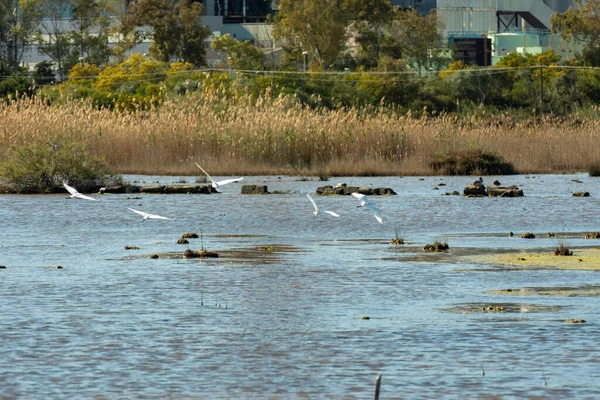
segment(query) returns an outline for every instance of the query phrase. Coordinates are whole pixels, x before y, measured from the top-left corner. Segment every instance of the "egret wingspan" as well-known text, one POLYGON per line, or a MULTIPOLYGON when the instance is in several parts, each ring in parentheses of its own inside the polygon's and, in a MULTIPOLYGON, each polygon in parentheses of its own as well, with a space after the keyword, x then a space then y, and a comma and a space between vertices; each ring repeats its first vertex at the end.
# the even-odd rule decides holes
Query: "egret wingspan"
POLYGON ((74 196, 80 193, 74 188, 70 186, 63 182, 63 185, 69 193, 73 196, 74 196))
POLYGON ((172 218, 168 218, 163 216, 151 214, 138 210, 130 208, 127 208, 130 210, 142 216, 143 217, 143 221, 147 219, 156 219, 169 220, 173 220, 172 218))
POLYGON ((383 222, 382 214, 380 209, 371 203, 367 203, 365 206, 371 210, 374 214, 375 217, 380 224, 384 223, 383 222))
POLYGON ((350 194, 360 201, 360 206, 365 206, 368 202, 368 198, 367 200, 366 195, 356 192, 350 194))
POLYGON ((235 178, 222 180, 217 182, 215 182, 217 186, 219 186, 231 183, 241 181, 239 180, 243 180, 243 177, 239 177, 241 178, 235 178))
POLYGON ((99 201, 99 200, 83 194, 80 193, 74 196, 74 197, 82 199, 95 201, 99 201))
POLYGON ((326 213, 334 217, 340 217, 340 215, 332 211, 328 211, 326 210, 324 211, 320 211, 316 203, 312 197, 307 193, 307 196, 311 202, 315 210, 313 213, 316 216, 322 213, 326 213))
POLYGON ((383 223, 382 213, 380 209, 372 203, 370 202, 366 196, 366 195, 356 192, 350 194, 360 201, 360 207, 364 206, 368 208, 373 212, 375 217, 377 221, 381 224, 383 223))
POLYGON ((231 183, 236 182, 237 182, 243 179, 243 178, 244 177, 227 179, 219 181, 214 181, 212 177, 197 163, 195 163, 208 178, 210 179, 212 187, 213 187, 219 191, 220 186, 231 183))
POLYGON ((307 193, 307 196, 312 204, 315 210, 314 212, 313 212, 315 216, 317 216, 319 212, 318 206, 317 205, 313 198, 307 193))
POLYGON ((214 187, 215 182, 209 174, 197 163, 195 163, 200 170, 208 177, 213 185, 214 187))
POLYGON ((74 188, 63 182, 63 185, 66 189, 71 195, 70 197, 75 198, 86 199, 84 200, 100 201, 89 196, 84 195, 79 192, 74 188))

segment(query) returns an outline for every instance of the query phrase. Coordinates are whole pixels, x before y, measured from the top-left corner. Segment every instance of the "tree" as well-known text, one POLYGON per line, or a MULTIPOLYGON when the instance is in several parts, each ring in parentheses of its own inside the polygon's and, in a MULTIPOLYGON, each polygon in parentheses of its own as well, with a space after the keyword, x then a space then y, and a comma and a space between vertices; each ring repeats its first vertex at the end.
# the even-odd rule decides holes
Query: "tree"
POLYGON ((74 30, 71 34, 72 42, 80 51, 80 56, 85 62, 96 65, 102 65, 108 62, 110 54, 110 50, 108 44, 108 35, 110 23, 107 13, 110 9, 109 4, 104 0, 72 0, 73 24, 74 30), (96 32, 92 33, 93 29, 96 32))
POLYGON ((442 44, 443 38, 442 32, 443 26, 438 16, 434 13, 429 14, 426 16, 421 16, 413 10, 397 10, 395 17, 388 29, 395 42, 396 42, 406 63, 416 69, 419 74, 431 68, 438 69, 447 61, 443 54, 442 44))
POLYGON ((377 68, 380 58, 384 57, 399 58, 399 52, 395 51, 395 46, 389 47, 389 35, 385 27, 389 25, 394 15, 394 9, 389 0, 345 0, 343 8, 348 14, 349 18, 352 22, 350 27, 357 45, 355 52, 355 57, 358 65, 368 69, 377 68))
POLYGON ((585 44, 585 46, 582 57, 585 63, 592 66, 600 66, 600 0, 574 0, 574 3, 579 7, 576 9, 569 8, 565 13, 556 13, 551 17, 552 31, 554 33, 561 32, 564 39, 572 39, 585 44))
POLYGON ((213 38, 211 44, 211 48, 218 51, 222 51, 226 53, 230 59, 232 67, 239 70, 262 70, 264 63, 264 56, 260 49, 247 41, 242 42, 235 39, 228 34, 213 38))
POLYGON ((19 72, 19 64, 28 45, 34 42, 39 23, 42 17, 40 0, 0 0, 0 64, 4 64, 4 68, 11 72, 19 72))
POLYGON ((138 0, 131 5, 123 21, 121 32, 126 35, 133 35, 137 43, 146 37, 152 39, 150 50, 153 57, 161 61, 168 62, 175 58, 197 65, 206 65, 206 50, 205 41, 211 34, 210 29, 202 24, 202 17, 204 9, 201 3, 190 0, 138 0), (151 31, 147 33, 135 29, 144 26, 150 27, 151 31))
POLYGON ((275 37, 287 40, 287 50, 298 55, 307 50, 310 62, 309 66, 325 70, 329 68, 336 60, 346 45, 348 17, 342 8, 343 0, 280 0, 279 13, 275 21, 274 30, 275 37))
POLYGON ((45 2, 44 13, 47 17, 41 25, 44 35, 38 35, 39 51, 50 57, 56 64, 60 76, 65 77, 69 69, 79 62, 86 62, 98 65, 107 64, 110 54, 108 43, 108 33, 110 22, 107 15, 111 9, 108 2, 104 0, 53 0, 45 2), (71 19, 65 19, 65 15, 70 15, 71 19))

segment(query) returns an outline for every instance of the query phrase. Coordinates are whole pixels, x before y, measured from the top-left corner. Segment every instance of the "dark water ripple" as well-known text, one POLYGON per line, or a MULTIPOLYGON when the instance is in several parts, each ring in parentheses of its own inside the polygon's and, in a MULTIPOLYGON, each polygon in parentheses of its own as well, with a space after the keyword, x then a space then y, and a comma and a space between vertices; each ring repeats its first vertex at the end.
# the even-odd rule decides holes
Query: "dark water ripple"
MULTIPOLYGON (((577 286, 600 283, 597 271, 456 272, 482 266, 456 264, 451 256, 440 255, 417 261, 421 246, 436 239, 447 240, 452 248, 513 249, 551 248, 557 240, 543 237, 546 232, 571 233, 570 245, 596 246, 595 242, 576 238, 575 233, 600 230, 595 196, 600 196, 600 180, 582 175, 500 177, 500 181, 524 187, 525 199, 472 199, 442 195, 444 191, 461 190, 473 178, 351 178, 331 180, 356 185, 392 186, 399 196, 371 198, 385 212, 382 226, 351 197, 316 197, 322 208, 339 212, 343 218, 314 218, 305 194, 323 183, 273 177, 246 178, 249 183, 262 183, 290 194, 241 197, 238 184, 226 187, 221 195, 142 195, 140 199, 127 199, 125 195, 106 195, 97 203, 71 200, 61 196, 0 196, 0 264, 8 267, 0 271, 0 398, 186 398, 371 398, 377 373, 383 373, 383 398, 600 398, 599 300, 595 298, 526 297, 509 302, 564 307, 556 312, 488 313, 459 314, 442 311, 460 304, 506 302, 506 297, 485 294, 488 290, 534 286, 577 286), (174 243, 186 231, 204 232, 203 246, 216 251, 232 251, 240 256, 215 260, 149 259, 149 254, 182 253, 187 247, 174 243), (142 221, 126 207, 174 217, 176 221, 142 221), (292 250, 258 255, 254 247, 286 245, 292 250), (387 244, 396 230, 412 244, 399 248, 387 244), (506 233, 539 232, 539 239, 527 242, 506 233), (572 191, 591 191, 592 198, 573 198, 572 191), (582 318, 589 322, 581 325, 563 323, 566 318, 582 318), (138 245, 139 251, 125 251, 124 245, 138 245), (433 190, 442 181, 446 186, 433 190)), ((135 177, 139 180, 171 182, 179 177, 135 177)), ((196 238, 189 247, 201 248, 196 238)))

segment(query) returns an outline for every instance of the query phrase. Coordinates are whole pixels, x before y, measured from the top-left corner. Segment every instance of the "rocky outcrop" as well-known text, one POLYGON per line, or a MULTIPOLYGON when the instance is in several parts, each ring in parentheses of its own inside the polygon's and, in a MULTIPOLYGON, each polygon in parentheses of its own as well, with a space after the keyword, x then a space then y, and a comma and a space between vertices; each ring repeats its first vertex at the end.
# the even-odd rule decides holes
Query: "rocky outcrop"
POLYGON ((188 249, 184 253, 184 258, 219 258, 218 253, 209 251, 207 250, 200 250, 196 251, 188 249))
POLYGON ((571 318, 564 321, 567 323, 571 323, 576 324, 581 323, 585 323, 586 321, 582 319, 575 318, 571 318))
POLYGON ((463 190, 464 196, 471 197, 487 197, 485 196, 494 197, 524 197, 523 191, 514 185, 509 186, 505 187, 500 186, 488 187, 482 184, 473 183, 469 185, 463 190))
POLYGON ((471 197, 486 197, 487 193, 485 185, 481 184, 471 184, 464 188, 463 192, 464 196, 471 197))
POLYGON ((266 185, 255 185, 250 184, 246 185, 242 185, 241 192, 241 194, 269 194, 268 189, 266 185))
POLYGON ((211 186, 205 185, 162 185, 160 186, 143 186, 139 187, 139 192, 142 193, 165 194, 204 194, 217 193, 215 188, 211 186))
POLYGON ((389 188, 369 188, 352 186, 348 186, 345 184, 339 184, 334 187, 330 185, 316 188, 316 194, 324 196, 333 195, 350 195, 355 192, 357 192, 368 196, 387 195, 396 195, 396 193, 393 189, 389 188))
POLYGON ((523 191, 514 185, 510 185, 512 186, 504 187, 500 186, 496 187, 488 187, 487 192, 489 197, 524 197, 523 191))
POLYGON ((574 191, 573 196, 578 197, 589 197, 590 195, 590 193, 586 191, 587 192, 575 192, 574 191))

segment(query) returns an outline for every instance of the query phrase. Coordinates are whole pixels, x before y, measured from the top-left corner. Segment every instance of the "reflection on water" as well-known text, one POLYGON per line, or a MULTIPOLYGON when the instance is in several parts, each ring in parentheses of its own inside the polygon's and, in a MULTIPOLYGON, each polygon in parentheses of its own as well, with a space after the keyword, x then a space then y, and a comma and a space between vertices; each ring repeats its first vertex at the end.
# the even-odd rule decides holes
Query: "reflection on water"
MULTIPOLYGON (((43 196, 0 196, 0 264, 8 268, 0 270, 0 393, 7 398, 71 398, 75 397, 174 398, 368 398, 372 395, 377 374, 382 373, 382 398, 464 398, 499 397, 590 398, 600 396, 598 336, 599 303, 598 297, 512 296, 509 302, 536 306, 536 312, 502 313, 454 313, 443 311, 466 304, 503 304, 507 297, 486 292, 514 287, 572 287, 599 284, 600 276, 592 271, 531 270, 476 273, 482 265, 457 264, 454 255, 481 249, 502 250, 552 248, 558 241, 545 233, 568 234, 569 246, 596 246, 598 242, 579 238, 581 232, 600 231, 595 196, 600 196, 600 179, 583 175, 501 176, 500 182, 521 186, 527 197, 516 199, 468 198, 442 195, 444 191, 462 190, 472 177, 382 178, 335 178, 330 183, 393 188, 399 195, 370 198, 384 213, 382 226, 351 197, 318 197, 319 207, 339 213, 341 218, 312 217, 312 207, 305 195, 324 183, 283 177, 246 177, 244 183, 268 184, 269 190, 290 191, 279 195, 240 195, 240 184, 230 184, 216 195, 141 195, 139 199, 127 199, 127 195, 103 195, 99 203, 67 199, 67 195, 43 196), (189 260, 174 256, 189 247, 175 243, 184 232, 202 233, 202 239, 190 239, 190 248, 221 252, 219 259, 189 260), (450 253, 422 255, 421 247, 438 239, 449 242, 450 253), (128 207, 177 219, 173 221, 141 221, 128 207), (409 245, 389 245, 397 230, 409 245), (537 240, 522 240, 517 235, 528 231, 540 233, 537 240), (590 191, 591 198, 573 198, 572 191, 590 191), (565 324, 566 318, 583 318, 587 324, 565 324), (152 253, 172 256, 149 259, 152 253), (127 244, 141 250, 123 250, 127 244), (433 190, 441 181, 447 186, 433 190)), ((170 183, 182 177, 137 177, 129 180, 170 183)))

